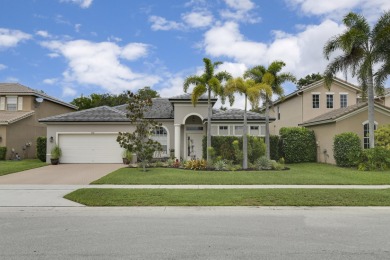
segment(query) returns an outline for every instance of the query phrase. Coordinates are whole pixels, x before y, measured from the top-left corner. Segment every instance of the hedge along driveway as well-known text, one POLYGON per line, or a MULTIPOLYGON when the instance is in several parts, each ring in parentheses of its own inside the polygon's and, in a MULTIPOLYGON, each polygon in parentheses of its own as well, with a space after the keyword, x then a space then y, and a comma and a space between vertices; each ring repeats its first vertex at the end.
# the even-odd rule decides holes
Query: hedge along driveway
POLYGON ((373 185, 390 184, 390 171, 380 172, 364 172, 325 164, 311 163, 287 165, 291 170, 283 171, 245 171, 229 172, 207 171, 197 171, 168 168, 151 168, 146 172, 142 172, 141 169, 133 168, 122 168, 92 183, 93 184, 124 184, 135 185, 139 184, 164 185, 186 184, 213 185, 248 185, 261 184, 300 185, 373 185))

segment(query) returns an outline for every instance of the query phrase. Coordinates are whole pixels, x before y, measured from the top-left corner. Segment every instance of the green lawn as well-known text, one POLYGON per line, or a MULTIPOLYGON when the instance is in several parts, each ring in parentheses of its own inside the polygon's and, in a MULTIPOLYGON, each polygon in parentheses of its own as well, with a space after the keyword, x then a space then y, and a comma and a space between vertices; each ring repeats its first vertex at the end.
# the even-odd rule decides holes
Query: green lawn
POLYGON ((10 160, 4 161, 0 161, 0 176, 8 174, 22 171, 35 168, 41 167, 47 165, 45 162, 41 162, 40 160, 36 159, 23 159, 25 160, 17 161, 8 161, 10 160))
POLYGON ((239 189, 215 190, 209 189, 192 189, 188 190, 168 189, 80 189, 65 196, 68 199, 89 206, 390 206, 390 189, 380 190, 366 190, 358 189, 354 190, 342 189, 239 189))
POLYGON ((273 184, 300 185, 317 185, 321 184, 328 185, 350 185, 355 184, 357 185, 390 184, 390 171, 380 172, 364 172, 351 169, 342 168, 326 164, 308 163, 289 165, 290 170, 284 171, 243 171, 229 172, 207 171, 196 171, 167 168, 150 168, 146 173, 137 168, 123 168, 111 173, 104 177, 91 183, 94 184, 139 184, 172 185, 176 184, 233 185, 273 184))

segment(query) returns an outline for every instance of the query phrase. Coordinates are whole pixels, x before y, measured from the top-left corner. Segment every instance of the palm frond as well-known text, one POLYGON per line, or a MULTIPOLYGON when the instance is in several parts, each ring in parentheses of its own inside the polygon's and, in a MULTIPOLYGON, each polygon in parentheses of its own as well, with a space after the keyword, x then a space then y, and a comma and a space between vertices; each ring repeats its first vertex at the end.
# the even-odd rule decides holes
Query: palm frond
POLYGON ((202 77, 200 76, 193 75, 186 78, 183 85, 183 89, 186 94, 190 85, 194 85, 196 86, 200 84, 204 84, 205 83, 202 77))
POLYGON ((203 58, 204 66, 205 66, 204 71, 203 77, 204 76, 206 81, 210 80, 214 75, 214 66, 210 59, 206 58, 203 58))
POLYGON ((192 104, 195 106, 197 104, 198 100, 202 95, 206 93, 207 89, 205 85, 203 84, 201 84, 194 87, 191 98, 192 104))
POLYGON ((278 61, 273 61, 268 67, 267 71, 273 74, 274 75, 275 75, 280 72, 285 65, 287 65, 282 61, 280 61, 276 60, 278 61))
POLYGON ((264 74, 265 74, 266 70, 265 66, 259 65, 247 70, 244 74, 244 78, 247 79, 249 78, 252 79, 258 83, 260 83, 264 74))
POLYGON ((207 83, 210 89, 216 96, 223 95, 223 90, 222 86, 220 82, 216 77, 212 77, 207 83))
POLYGON ((221 71, 223 72, 218 72, 215 76, 220 82, 227 81, 232 78, 231 74, 225 71, 221 71))

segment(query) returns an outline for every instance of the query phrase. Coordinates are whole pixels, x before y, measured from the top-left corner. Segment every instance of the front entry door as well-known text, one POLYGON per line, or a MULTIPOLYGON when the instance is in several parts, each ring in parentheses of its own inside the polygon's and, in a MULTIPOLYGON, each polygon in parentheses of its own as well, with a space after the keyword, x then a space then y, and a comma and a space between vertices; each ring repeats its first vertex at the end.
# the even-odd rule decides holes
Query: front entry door
POLYGON ((196 159, 202 159, 202 143, 203 133, 187 133, 186 140, 186 154, 187 160, 196 159))

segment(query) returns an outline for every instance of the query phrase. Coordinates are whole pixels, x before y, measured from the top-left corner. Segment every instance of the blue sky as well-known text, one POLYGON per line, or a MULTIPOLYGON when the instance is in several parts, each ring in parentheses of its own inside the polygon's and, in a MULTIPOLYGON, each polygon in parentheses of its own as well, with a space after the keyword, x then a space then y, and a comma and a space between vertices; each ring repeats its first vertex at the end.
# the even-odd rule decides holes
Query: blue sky
MULTIPOLYGON (((185 77, 201 72, 203 67, 202 58, 206 57, 225 63, 218 69, 226 70, 236 76, 241 76, 246 69, 259 64, 267 66, 272 61, 281 59, 287 63, 284 71, 293 73, 298 78, 312 73, 323 72, 327 62, 322 55, 323 44, 331 37, 342 32, 344 28, 341 22, 343 15, 350 11, 363 13, 373 24, 382 12, 390 9, 390 0, 343 0, 339 1, 317 0, 217 0, 213 1, 199 0, 44 0, 0 0, 0 8, 2 12, 0 19, 0 82, 18 82, 34 89, 43 90, 48 94, 69 102, 76 97, 93 93, 120 93, 127 89, 135 91, 147 85, 160 92, 161 96, 168 97, 183 93, 182 84, 185 77)), ((284 87, 286 93, 293 91, 295 86, 288 84, 284 87)), ((242 100, 238 98, 235 107, 241 106, 242 100)))

